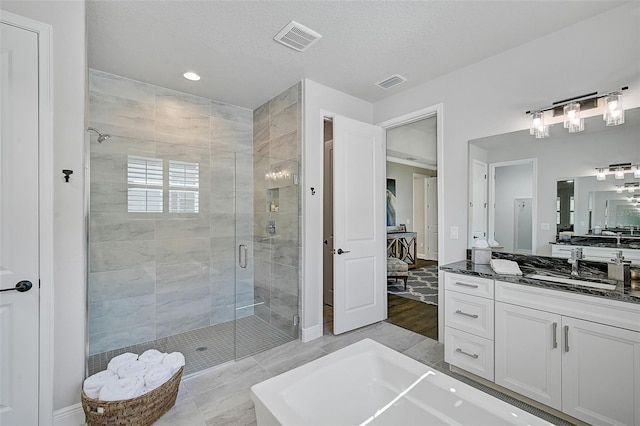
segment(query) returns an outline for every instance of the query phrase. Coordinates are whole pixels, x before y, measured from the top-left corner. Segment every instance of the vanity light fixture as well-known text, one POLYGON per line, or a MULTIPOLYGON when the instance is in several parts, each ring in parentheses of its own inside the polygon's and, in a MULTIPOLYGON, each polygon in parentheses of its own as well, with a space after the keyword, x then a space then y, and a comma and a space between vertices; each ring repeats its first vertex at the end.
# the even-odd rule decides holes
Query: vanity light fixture
POLYGON ((623 187, 621 186, 616 186, 616 193, 623 193, 623 187))
POLYGON ((549 125, 544 125, 544 113, 547 111, 552 111, 554 116, 563 115, 563 127, 567 129, 569 133, 576 133, 584 130, 584 118, 581 117, 581 112, 598 107, 604 107, 603 118, 608 126, 614 126, 624 123, 624 111, 622 108, 622 91, 627 90, 628 85, 617 90, 601 94, 594 92, 567 99, 554 102, 551 106, 527 111, 526 114, 531 114, 530 134, 538 138, 544 138, 549 136, 549 125))
POLYGON ((549 136, 549 125, 545 126, 544 121, 544 112, 540 111, 536 111, 531 114, 531 118, 530 135, 534 135, 536 139, 545 138, 549 136))
POLYGON ((634 193, 636 188, 640 189, 640 183, 636 182, 632 182, 630 183, 626 183, 623 185, 619 186, 620 192, 622 192, 622 189, 626 189, 628 193, 634 193))
POLYGON ((569 133, 575 133, 580 132, 584 130, 584 119, 580 117, 580 103, 576 102, 572 102, 564 106, 564 127, 567 128, 569 133))
POLYGON ((615 179, 620 180, 626 179, 625 178, 626 173, 633 173, 635 178, 640 178, 640 164, 624 163, 620 163, 616 164, 611 164, 607 167, 601 168, 596 168, 596 178, 598 181, 602 181, 606 180, 606 175, 610 173, 613 174, 615 179))
POLYGON ((610 93, 604 97, 605 109, 603 116, 604 121, 605 119, 606 126, 614 126, 624 124, 624 111, 622 107, 622 95, 620 91, 610 93))

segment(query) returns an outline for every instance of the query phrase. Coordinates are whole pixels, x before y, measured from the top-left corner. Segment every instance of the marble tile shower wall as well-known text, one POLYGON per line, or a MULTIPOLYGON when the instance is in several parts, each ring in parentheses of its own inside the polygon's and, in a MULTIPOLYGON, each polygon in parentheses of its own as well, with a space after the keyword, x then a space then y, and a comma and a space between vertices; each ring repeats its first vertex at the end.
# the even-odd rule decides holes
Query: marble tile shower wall
POLYGON ((301 145, 302 91, 300 82, 256 109, 253 115, 254 137, 254 201, 255 293, 256 303, 263 303, 255 307, 255 314, 288 334, 294 338, 298 338, 298 327, 293 325, 293 316, 299 314, 299 262, 301 250, 301 202, 300 186, 294 175, 300 175, 301 145), (271 220, 275 225, 275 233, 270 233, 267 226, 271 220))
MULTIPOLYGON (((90 69, 90 125, 113 136, 100 145, 92 134, 90 149, 90 184, 89 319, 90 353, 94 354, 172 335, 197 328, 233 320, 235 315, 234 277, 236 244, 246 244, 251 255, 253 248, 253 111, 166 89, 90 69), (164 206, 161 213, 129 213, 127 205, 127 159, 130 155, 163 160, 164 175, 164 206), (199 213, 168 213, 168 164, 169 160, 199 163, 199 213)), ((249 255, 250 264, 237 272, 238 304, 252 305, 254 297, 253 264, 249 255)), ((245 309, 240 315, 254 314, 252 309, 245 309)))

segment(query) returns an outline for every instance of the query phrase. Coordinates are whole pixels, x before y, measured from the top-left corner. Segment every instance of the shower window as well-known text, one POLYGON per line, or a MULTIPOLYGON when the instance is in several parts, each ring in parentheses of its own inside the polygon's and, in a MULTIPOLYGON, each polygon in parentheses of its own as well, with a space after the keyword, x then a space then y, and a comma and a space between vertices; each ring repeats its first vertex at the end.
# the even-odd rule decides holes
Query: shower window
POLYGON ((199 213, 199 164, 195 163, 175 161, 169 161, 169 213, 199 213))
POLYGON ((163 163, 161 159, 132 156, 128 156, 127 169, 128 194, 127 196, 128 212, 150 212, 155 213, 163 211, 163 163))

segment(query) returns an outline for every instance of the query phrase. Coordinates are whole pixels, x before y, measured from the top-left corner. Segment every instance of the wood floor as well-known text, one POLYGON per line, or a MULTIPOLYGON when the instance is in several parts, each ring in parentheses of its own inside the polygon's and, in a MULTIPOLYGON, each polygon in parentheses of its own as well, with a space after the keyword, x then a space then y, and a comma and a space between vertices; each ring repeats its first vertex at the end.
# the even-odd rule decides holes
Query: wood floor
POLYGON ((405 298, 388 293, 388 318, 386 321, 397 326, 407 329, 427 337, 438 340, 438 307, 436 306, 405 298))

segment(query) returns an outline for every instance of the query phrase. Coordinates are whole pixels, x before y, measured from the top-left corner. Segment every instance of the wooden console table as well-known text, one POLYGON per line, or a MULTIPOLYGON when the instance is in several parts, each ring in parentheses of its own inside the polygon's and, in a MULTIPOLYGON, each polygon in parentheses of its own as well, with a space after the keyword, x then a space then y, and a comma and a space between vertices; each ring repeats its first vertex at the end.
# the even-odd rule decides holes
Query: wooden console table
POLYGON ((416 254, 417 246, 416 242, 417 234, 416 232, 400 232, 396 233, 387 233, 387 253, 388 257, 393 257, 404 261, 411 267, 415 267, 417 258, 416 254))

